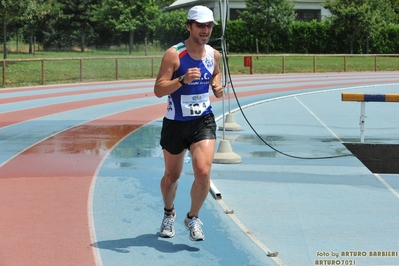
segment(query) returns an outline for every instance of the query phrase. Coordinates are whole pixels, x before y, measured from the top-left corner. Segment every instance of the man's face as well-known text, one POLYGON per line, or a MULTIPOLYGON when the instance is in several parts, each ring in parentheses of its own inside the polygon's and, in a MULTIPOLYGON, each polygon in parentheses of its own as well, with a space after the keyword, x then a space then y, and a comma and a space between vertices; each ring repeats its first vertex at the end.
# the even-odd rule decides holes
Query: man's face
POLYGON ((191 36, 195 42, 199 43, 200 44, 204 44, 208 43, 209 40, 211 35, 214 24, 213 22, 201 23, 194 21, 191 25, 191 31, 190 29, 191 35, 191 36))

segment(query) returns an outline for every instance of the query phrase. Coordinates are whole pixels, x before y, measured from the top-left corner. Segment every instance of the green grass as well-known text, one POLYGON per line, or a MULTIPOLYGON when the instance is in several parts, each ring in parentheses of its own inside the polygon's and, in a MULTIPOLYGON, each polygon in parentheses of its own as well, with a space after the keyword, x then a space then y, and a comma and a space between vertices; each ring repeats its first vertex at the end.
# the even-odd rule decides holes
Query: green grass
POLYGON ((156 75, 160 65, 162 53, 158 55, 138 56, 129 56, 125 54, 103 53, 95 53, 91 55, 84 53, 49 53, 39 58, 37 53, 35 57, 24 54, 18 57, 14 55, 7 58, 5 75, 6 81, 5 87, 41 85, 43 79, 45 84, 54 84, 84 82, 122 80, 154 78, 156 75), (44 70, 44 75, 42 75, 42 65, 44 70))
MULTIPOLYGON (((63 52, 48 52, 38 51, 34 54, 22 53, 9 53, 6 63, 5 84, 1 87, 8 87, 29 86, 45 84, 55 84, 100 81, 125 80, 155 78, 160 65, 163 53, 162 49, 153 49, 145 55, 143 46, 130 55, 123 49, 112 49, 107 51, 87 50, 83 53, 77 51, 63 52), (42 66, 44 70, 44 75, 42 75, 42 66), (80 67, 82 64, 82 72, 80 67)), ((320 73, 329 72, 375 71, 375 56, 346 55, 346 65, 344 55, 318 55, 315 60, 313 55, 253 55, 253 74, 298 73, 314 73, 314 63, 316 63, 316 72, 320 73)), ((399 55, 385 55, 377 57, 377 71, 399 71, 399 55)), ((251 73, 249 67, 244 67, 244 54, 230 54, 228 60, 231 75, 247 74, 251 73)), ((2 84, 4 79, 0 76, 2 84)))

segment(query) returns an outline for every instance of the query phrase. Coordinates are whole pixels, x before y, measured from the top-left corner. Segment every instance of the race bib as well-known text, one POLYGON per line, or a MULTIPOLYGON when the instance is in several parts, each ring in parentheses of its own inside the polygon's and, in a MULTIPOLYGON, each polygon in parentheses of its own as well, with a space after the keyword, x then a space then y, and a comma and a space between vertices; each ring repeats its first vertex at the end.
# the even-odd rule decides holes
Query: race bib
POLYGON ((200 116, 210 105, 209 94, 207 93, 203 93, 205 94, 191 95, 181 95, 181 105, 182 113, 184 117, 193 116, 200 116))

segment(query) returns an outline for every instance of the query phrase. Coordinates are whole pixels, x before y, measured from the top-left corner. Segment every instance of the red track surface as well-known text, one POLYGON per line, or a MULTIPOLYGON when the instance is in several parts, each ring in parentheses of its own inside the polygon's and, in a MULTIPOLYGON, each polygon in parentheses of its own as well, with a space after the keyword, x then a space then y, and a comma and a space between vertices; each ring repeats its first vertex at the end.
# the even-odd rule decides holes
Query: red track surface
MULTIPOLYGON (((92 179, 98 166, 108 150, 124 137, 142 125, 163 116, 165 104, 159 104, 129 111, 109 116, 72 128, 45 140, 33 146, 11 160, 0 168, 0 202, 2 202, 0 210, 4 217, 0 221, 0 265, 94 265, 88 219, 87 205, 92 179)), ((83 101, 72 104, 61 104, 49 107, 36 108, 37 112, 31 110, 15 112, 1 118, 9 117, 8 124, 22 121, 40 116, 77 108, 78 106, 121 100, 122 96, 88 101, 83 101)))

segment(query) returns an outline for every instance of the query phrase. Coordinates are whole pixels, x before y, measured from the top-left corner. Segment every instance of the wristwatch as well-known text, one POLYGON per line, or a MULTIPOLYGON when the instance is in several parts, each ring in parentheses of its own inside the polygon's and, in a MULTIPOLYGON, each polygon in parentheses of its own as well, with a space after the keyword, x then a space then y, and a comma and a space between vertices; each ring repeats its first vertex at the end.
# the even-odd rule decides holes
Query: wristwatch
POLYGON ((183 75, 179 77, 178 76, 178 81, 179 81, 181 85, 186 85, 186 83, 184 81, 184 75, 183 75))

